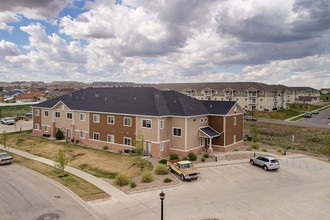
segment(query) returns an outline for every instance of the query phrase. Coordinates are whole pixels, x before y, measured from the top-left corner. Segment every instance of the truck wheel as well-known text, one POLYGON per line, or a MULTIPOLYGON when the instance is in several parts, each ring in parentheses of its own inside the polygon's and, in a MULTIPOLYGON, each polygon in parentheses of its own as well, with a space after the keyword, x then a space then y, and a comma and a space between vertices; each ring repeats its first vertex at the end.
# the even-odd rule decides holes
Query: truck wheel
POLYGON ((169 172, 173 172, 172 171, 171 167, 168 167, 169 172))
POLYGON ((185 181, 185 179, 184 175, 181 175, 181 180, 184 181, 185 181))

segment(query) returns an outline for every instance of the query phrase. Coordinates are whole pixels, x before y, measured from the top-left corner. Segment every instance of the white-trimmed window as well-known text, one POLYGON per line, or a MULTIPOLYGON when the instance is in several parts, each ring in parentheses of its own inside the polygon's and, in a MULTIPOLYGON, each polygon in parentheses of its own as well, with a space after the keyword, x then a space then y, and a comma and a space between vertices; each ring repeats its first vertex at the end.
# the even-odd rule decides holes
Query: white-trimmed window
POLYGON ((164 149, 163 142, 160 142, 160 151, 164 151, 162 150, 164 149))
POLYGON ((131 146, 131 138, 126 137, 125 136, 123 140, 124 144, 124 145, 131 146))
POLYGON ((207 123, 208 122, 208 118, 206 118, 208 117, 204 118, 204 122, 207 123))
POLYGON ((236 125, 237 121, 236 116, 232 119, 234 119, 234 125, 236 125))
POLYGON ((35 116, 39 116, 40 114, 40 110, 39 109, 35 109, 35 116))
POLYGON ((114 143, 115 142, 114 135, 109 135, 108 133, 107 138, 107 142, 114 143))
POLYGON ((47 117, 49 116, 49 111, 47 110, 44 111, 44 116, 47 117))
POLYGON ((96 123, 100 123, 100 115, 98 114, 93 114, 93 122, 96 123))
POLYGON ((100 133, 93 132, 93 139, 96 140, 100 140, 100 133))
POLYGON ((236 135, 234 135, 233 138, 233 143, 236 143, 236 135))
POLYGON ((142 119, 142 127, 145 128, 151 128, 152 127, 152 123, 150 119, 142 119))
POLYGON ((55 117, 58 118, 60 118, 60 112, 56 111, 55 113, 55 117))
POLYGON ((86 119, 86 114, 84 113, 80 113, 79 117, 80 121, 85 121, 86 119))
POLYGON ((204 123, 204 118, 201 118, 200 121, 202 123, 204 123))
POLYGON ((114 125, 115 123, 115 117, 113 116, 107 116, 107 123, 110 124, 114 125))
POLYGON ((124 117, 123 121, 124 119, 124 126, 128 126, 131 127, 132 125, 132 118, 130 117, 124 117))
POLYGON ((73 118, 73 114, 71 112, 67 112, 67 119, 72 119, 73 118))
POLYGON ((80 138, 85 139, 85 132, 84 131, 80 131, 80 138))
POLYGON ((182 135, 182 129, 180 128, 173 128, 173 136, 176 136, 181 137, 182 135))
POLYGON ((40 125, 37 123, 34 124, 34 129, 36 130, 40 130, 40 125))
POLYGON ((160 121, 160 129, 164 129, 164 120, 162 118, 160 121))
POLYGON ((47 132, 49 131, 49 129, 47 125, 44 126, 44 131, 47 132))

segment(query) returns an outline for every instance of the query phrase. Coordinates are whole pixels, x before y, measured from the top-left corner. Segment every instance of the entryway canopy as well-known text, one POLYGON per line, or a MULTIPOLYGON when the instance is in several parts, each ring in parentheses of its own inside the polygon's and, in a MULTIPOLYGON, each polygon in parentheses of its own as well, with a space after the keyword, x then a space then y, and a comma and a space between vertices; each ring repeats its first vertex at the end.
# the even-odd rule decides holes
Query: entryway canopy
POLYGON ((223 132, 220 133, 211 127, 210 126, 206 126, 206 127, 199 128, 200 134, 202 135, 200 135, 201 137, 214 138, 220 136, 223 132))

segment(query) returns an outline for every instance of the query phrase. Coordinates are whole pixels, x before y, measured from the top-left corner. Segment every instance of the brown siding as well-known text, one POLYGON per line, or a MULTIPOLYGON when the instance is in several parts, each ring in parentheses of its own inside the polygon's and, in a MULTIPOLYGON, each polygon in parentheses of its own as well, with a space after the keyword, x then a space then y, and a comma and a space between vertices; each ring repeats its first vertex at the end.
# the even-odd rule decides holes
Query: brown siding
POLYGON ((93 132, 99 133, 100 135, 100 140, 106 142, 107 140, 107 135, 109 134, 114 135, 115 139, 115 143, 122 144, 123 144, 123 139, 124 137, 128 137, 132 139, 132 145, 135 138, 136 118, 137 117, 131 116, 126 116, 116 115, 107 114, 89 113, 90 120, 90 127, 89 138, 93 140, 93 132), (128 117, 132 118, 132 125, 131 127, 125 126, 124 125, 124 117, 128 117), (107 123, 107 116, 110 115, 115 117, 115 124, 113 125, 107 123), (100 115, 100 122, 98 123, 94 123, 93 120, 93 114, 97 114, 100 115))
MULTIPOLYGON (((224 132, 223 125, 223 117, 221 116, 209 116, 209 126, 211 127, 217 131, 221 133, 222 132, 224 132)), ((219 135, 221 136, 212 139, 212 144, 222 146, 224 146, 224 134, 219 135)))
POLYGON ((238 142, 242 140, 243 138, 243 115, 241 114, 242 115, 227 116, 226 119, 226 141, 225 145, 228 145, 233 144, 233 136, 236 135, 236 142, 238 142), (236 125, 234 125, 234 117, 236 117, 236 125))
POLYGON ((42 124, 41 116, 43 112, 42 113, 41 108, 34 108, 33 110, 33 129, 36 127, 34 126, 35 124, 39 124, 40 131, 41 130, 43 129, 42 126, 41 122, 42 124), (36 116, 35 114, 35 110, 38 109, 39 111, 39 116, 36 116))

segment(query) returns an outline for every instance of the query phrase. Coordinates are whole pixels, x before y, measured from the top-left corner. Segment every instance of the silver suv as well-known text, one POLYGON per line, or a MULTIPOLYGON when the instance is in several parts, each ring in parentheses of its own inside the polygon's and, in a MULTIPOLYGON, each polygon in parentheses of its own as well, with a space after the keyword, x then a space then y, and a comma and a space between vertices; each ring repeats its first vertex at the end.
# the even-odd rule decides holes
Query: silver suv
POLYGON ((250 164, 253 165, 255 164, 261 166, 265 171, 270 170, 276 170, 280 168, 280 164, 278 160, 275 158, 271 156, 265 155, 260 155, 262 156, 252 157, 250 160, 250 164))

